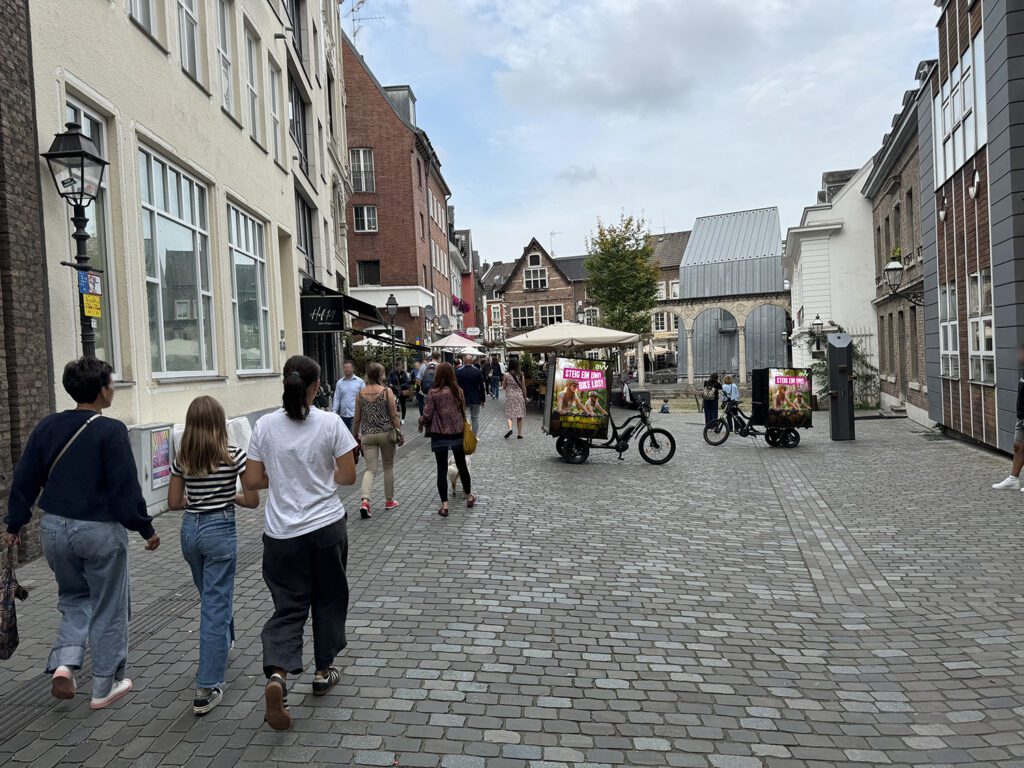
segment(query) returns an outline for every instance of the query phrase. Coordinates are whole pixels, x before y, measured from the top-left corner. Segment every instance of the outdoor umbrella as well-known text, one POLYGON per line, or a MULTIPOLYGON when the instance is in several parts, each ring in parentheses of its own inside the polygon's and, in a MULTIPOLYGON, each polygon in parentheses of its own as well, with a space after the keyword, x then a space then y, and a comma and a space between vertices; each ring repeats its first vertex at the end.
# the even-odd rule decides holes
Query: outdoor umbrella
POLYGON ((434 349, 453 351, 458 351, 474 344, 469 337, 456 333, 451 334, 428 345, 434 349))
POLYGON ((564 322, 546 326, 508 339, 506 345, 509 350, 515 350, 539 352, 563 349, 582 350, 624 346, 637 343, 639 339, 638 335, 601 327, 570 322, 564 322))
POLYGON ((651 343, 649 343, 644 346, 644 353, 649 356, 653 357, 655 356, 668 354, 672 351, 665 347, 656 346, 651 343))
POLYGON ((366 337, 360 341, 352 343, 353 348, 364 348, 373 347, 390 346, 390 336, 382 333, 380 338, 374 337, 366 337))

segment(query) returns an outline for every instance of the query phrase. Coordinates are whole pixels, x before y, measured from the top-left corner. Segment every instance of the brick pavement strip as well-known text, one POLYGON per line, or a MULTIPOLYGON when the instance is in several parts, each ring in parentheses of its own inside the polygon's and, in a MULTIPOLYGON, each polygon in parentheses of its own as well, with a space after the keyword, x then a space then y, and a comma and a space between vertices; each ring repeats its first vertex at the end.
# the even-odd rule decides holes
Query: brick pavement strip
MULTIPOLYGON (((459 496, 447 521, 435 515, 434 467, 425 441, 411 430, 398 467, 399 510, 351 522, 350 646, 340 659, 344 681, 329 697, 312 699, 307 676, 293 685, 294 730, 279 735, 262 726, 259 632, 270 605, 260 574, 260 513, 240 513, 236 619, 238 636, 224 705, 202 719, 190 713, 190 689, 197 659, 197 599, 176 542, 174 514, 157 519, 165 545, 152 555, 133 542, 132 696, 108 712, 90 712, 84 694, 65 704, 52 701, 41 670, 56 623, 54 584, 44 562, 31 563, 19 573, 33 595, 19 607, 23 640, 17 656, 0 667, 0 762, 14 766, 96 766, 397 765, 451 768, 644 765, 731 768, 890 765, 1024 765, 1023 494, 990 492, 987 485, 1005 472, 1006 459, 952 441, 932 439, 909 422, 861 422, 856 443, 830 443, 826 426, 806 432, 801 446, 790 453, 734 437, 719 449, 704 445, 695 415, 654 416, 677 435, 679 451, 668 467, 649 467, 634 453, 593 452, 589 464, 572 467, 559 461, 533 415, 526 441, 504 440, 500 408, 485 407, 480 449, 471 461, 479 505, 468 512, 459 496)), ((353 510, 354 489, 343 496, 353 510)))

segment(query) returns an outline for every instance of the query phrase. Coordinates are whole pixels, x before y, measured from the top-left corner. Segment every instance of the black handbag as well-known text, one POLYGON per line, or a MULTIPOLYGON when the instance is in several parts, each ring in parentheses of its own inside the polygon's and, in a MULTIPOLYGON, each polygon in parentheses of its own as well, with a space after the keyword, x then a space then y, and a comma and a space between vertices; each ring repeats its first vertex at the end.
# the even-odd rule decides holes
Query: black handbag
POLYGON ((14 571, 14 542, 7 547, 5 563, 0 574, 0 660, 10 660, 19 645, 19 637, 15 604, 15 600, 25 600, 28 595, 28 591, 18 583, 14 571))

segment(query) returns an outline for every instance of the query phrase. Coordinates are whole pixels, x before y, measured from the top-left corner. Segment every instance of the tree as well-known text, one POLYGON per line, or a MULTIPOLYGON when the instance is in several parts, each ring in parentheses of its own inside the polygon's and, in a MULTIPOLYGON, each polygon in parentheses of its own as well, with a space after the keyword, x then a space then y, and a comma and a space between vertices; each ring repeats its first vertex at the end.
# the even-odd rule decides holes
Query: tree
POLYGON ((589 256, 586 261, 588 297, 599 307, 602 324, 621 331, 642 334, 650 332, 651 312, 657 305, 657 288, 660 272, 653 259, 653 245, 645 220, 623 215, 617 225, 605 225, 599 218, 596 233, 589 238, 588 245, 589 256))

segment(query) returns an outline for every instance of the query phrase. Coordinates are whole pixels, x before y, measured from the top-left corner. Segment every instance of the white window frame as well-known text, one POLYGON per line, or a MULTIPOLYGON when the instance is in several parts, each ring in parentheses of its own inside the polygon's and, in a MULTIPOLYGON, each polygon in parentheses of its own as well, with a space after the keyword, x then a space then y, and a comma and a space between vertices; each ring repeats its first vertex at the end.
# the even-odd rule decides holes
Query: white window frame
POLYGON ((217 16, 218 32, 217 43, 218 75, 221 88, 221 107, 230 113, 234 114, 234 98, 232 56, 234 20, 234 0, 217 0, 217 16))
POLYGON ((541 258, 540 254, 533 253, 535 254, 529 254, 527 267, 541 267, 541 258))
POLYGON ((523 279, 524 289, 528 291, 535 290, 546 290, 548 287, 548 275, 546 267, 530 267, 525 270, 523 279))
POLYGON ((679 280, 672 280, 670 283, 670 298, 675 299, 679 298, 679 280))
POLYGON ((653 332, 663 332, 667 331, 667 323, 665 313, 661 312, 654 312, 652 319, 652 328, 653 332))
POLYGON ((589 306, 584 308, 583 312, 584 314, 584 324, 594 326, 598 325, 600 314, 599 308, 595 306, 589 306))
POLYGON ((155 0, 130 0, 129 11, 131 18, 151 35, 156 37, 156 26, 157 14, 155 4, 155 0))
POLYGON ((501 308, 499 304, 495 304, 490 307, 490 317, 491 323, 496 324, 501 324, 501 308))
POLYGON ((269 100, 272 136, 271 141, 271 150, 273 158, 276 162, 281 163, 281 125, 280 106, 282 77, 280 68, 270 60, 269 65, 269 100))
POLYGON ((237 372, 246 374, 271 371, 269 307, 266 264, 265 223, 250 215, 235 205, 227 203, 228 227, 228 249, 231 271, 232 299, 235 335, 237 372), (251 260, 255 265, 257 280, 258 312, 261 361, 262 365, 256 368, 243 367, 242 354, 241 323, 235 261, 236 255, 251 260))
POLYGON ((933 99, 932 121, 935 181, 937 188, 950 178, 987 143, 987 105, 985 99, 983 35, 980 31, 952 68, 949 78, 941 85, 939 93, 933 99))
POLYGON ((665 300, 667 297, 667 292, 666 283, 663 281, 659 281, 657 285, 657 300, 665 300))
MULTIPOLYGON (((155 378, 181 378, 215 375, 217 371, 217 333, 213 289, 213 270, 210 262, 209 219, 209 188, 194 176, 149 147, 141 144, 137 157, 139 162, 145 164, 145 182, 149 188, 141 201, 143 218, 150 217, 152 224, 151 234, 155 260, 158 256, 160 245, 157 222, 162 217, 192 231, 196 285, 198 300, 191 299, 189 319, 196 319, 199 323, 198 337, 200 365, 210 356, 210 367, 189 371, 167 371, 166 348, 167 340, 164 326, 163 285, 158 267, 154 275, 146 274, 147 294, 149 285, 156 285, 159 306, 155 308, 158 321, 160 370, 152 371, 155 378), (192 195, 189 203, 196 219, 195 223, 180 216, 181 208, 177 214, 169 210, 167 193, 163 193, 165 206, 161 208, 156 202, 153 186, 155 180, 152 168, 159 163, 164 167, 161 178, 164 187, 172 172, 191 183, 192 195), (209 331, 209 350, 207 350, 207 327, 209 331), (209 318, 204 305, 209 302, 209 318)), ((185 300, 175 300, 175 312, 178 317, 179 305, 185 300)), ((147 312, 152 313, 155 309, 150 306, 147 299, 147 312)))
POLYGON ((377 205, 355 205, 353 208, 353 227, 355 232, 360 233, 375 233, 379 231, 378 228, 377 205), (362 228, 360 225, 360 210, 362 210, 362 228))
POLYGON ((992 302, 992 278, 990 269, 983 269, 968 276, 968 335, 970 370, 970 381, 980 383, 995 384, 995 365, 994 324, 992 302))
POLYGON ((259 80, 261 59, 259 39, 246 27, 245 33, 246 94, 247 98, 247 111, 250 131, 254 139, 258 142, 262 142, 262 117, 260 107, 260 84, 259 80))
POLYGON ((350 160, 353 191, 359 193, 375 193, 375 171, 373 149, 366 147, 350 148, 350 160))
POLYGON ((960 378, 959 367, 959 346, 956 286, 955 281, 939 286, 940 362, 940 375, 945 378, 956 379, 960 378))
POLYGON ((196 7, 197 0, 177 0, 178 8, 178 20, 180 55, 180 62, 182 69, 198 82, 200 78, 200 65, 201 55, 198 11, 196 7), (192 40, 192 53, 195 59, 189 63, 188 58, 189 50, 186 44, 186 35, 192 40))
POLYGON ((564 308, 562 304, 552 304, 548 305, 540 305, 539 310, 539 322, 541 326, 564 322, 564 308))
POLYGON ((535 307, 531 306, 511 307, 511 324, 512 328, 527 328, 534 327, 536 323, 535 307))

